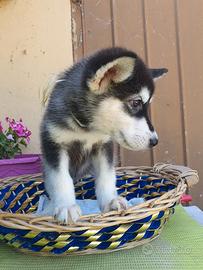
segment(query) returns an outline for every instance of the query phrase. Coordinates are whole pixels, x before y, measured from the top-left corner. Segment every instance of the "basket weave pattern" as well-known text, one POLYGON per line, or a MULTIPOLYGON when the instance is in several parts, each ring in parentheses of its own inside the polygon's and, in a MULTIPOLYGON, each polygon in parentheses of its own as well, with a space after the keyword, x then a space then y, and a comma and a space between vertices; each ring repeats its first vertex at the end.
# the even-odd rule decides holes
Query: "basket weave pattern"
MULTIPOLYGON (((82 216, 77 223, 65 226, 59 224, 51 217, 37 216, 33 213, 37 208, 40 195, 44 194, 44 184, 41 174, 9 178, 1 180, 0 189, 0 239, 4 240, 10 245, 27 252, 32 252, 43 255, 57 255, 101 253, 130 248, 151 241, 159 235, 164 225, 170 216, 174 211, 174 206, 178 203, 182 195, 186 190, 188 182, 190 186, 199 180, 196 172, 189 169, 185 172, 163 165, 152 167, 126 167, 117 169, 117 186, 118 194, 125 197, 129 200, 135 197, 143 197, 146 201, 138 205, 130 207, 124 211, 112 211, 107 213, 82 216)), ((77 199, 95 199, 94 180, 93 176, 82 179, 76 184, 75 189, 77 199)))

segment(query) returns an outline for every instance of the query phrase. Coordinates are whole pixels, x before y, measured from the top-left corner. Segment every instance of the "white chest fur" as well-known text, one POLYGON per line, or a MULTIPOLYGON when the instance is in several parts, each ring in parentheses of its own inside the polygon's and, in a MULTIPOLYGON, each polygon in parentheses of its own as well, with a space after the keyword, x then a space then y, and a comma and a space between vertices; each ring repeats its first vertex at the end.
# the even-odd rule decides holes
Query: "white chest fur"
POLYGON ((49 125, 48 129, 52 139, 57 143, 60 144, 68 144, 74 141, 81 141, 83 144, 84 149, 91 149, 93 145, 100 142, 101 143, 105 143, 109 141, 110 140, 110 136, 102 134, 98 132, 94 131, 81 131, 83 130, 74 131, 60 128, 56 126, 50 125, 49 125))

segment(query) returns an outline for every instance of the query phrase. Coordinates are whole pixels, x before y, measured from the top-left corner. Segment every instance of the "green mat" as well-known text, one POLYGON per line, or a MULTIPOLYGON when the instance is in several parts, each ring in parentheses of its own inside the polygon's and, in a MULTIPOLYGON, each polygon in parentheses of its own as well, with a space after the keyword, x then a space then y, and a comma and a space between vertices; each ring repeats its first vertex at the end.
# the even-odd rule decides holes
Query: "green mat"
POLYGON ((93 270, 101 269, 110 270, 153 269, 203 269, 203 226, 200 226, 196 221, 192 220, 181 206, 176 207, 176 212, 165 227, 160 237, 152 242, 143 246, 137 247, 133 249, 125 251, 120 251, 113 253, 101 255, 76 256, 64 257, 38 257, 29 255, 25 255, 17 252, 12 248, 1 242, 0 243, 0 270, 22 270, 27 269, 32 270, 36 269, 51 270, 71 269, 72 270, 93 270))

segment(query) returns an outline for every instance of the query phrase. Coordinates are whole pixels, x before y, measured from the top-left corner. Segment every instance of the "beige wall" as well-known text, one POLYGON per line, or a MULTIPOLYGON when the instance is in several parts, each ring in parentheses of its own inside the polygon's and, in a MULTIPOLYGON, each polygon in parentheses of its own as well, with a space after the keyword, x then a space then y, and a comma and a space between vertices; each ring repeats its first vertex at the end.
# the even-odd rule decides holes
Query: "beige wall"
POLYGON ((0 0, 0 121, 7 116, 19 119, 21 117, 33 133, 31 143, 29 147, 26 151, 35 153, 39 152, 39 126, 42 110, 40 103, 40 92, 47 83, 52 74, 56 74, 72 63, 71 23, 70 4, 69 0, 0 0))

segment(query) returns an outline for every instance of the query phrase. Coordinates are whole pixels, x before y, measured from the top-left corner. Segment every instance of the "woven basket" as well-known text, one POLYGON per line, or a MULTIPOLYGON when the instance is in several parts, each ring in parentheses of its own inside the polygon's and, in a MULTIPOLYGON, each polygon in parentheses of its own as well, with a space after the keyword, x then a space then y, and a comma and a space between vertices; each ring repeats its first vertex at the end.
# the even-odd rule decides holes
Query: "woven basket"
MULTIPOLYGON (((19 249, 24 252, 31 252, 35 254, 46 255, 60 255, 101 253, 131 248, 148 242, 156 238, 160 233, 164 225, 174 211, 174 206, 179 202, 180 198, 188 186, 195 184, 198 180, 197 172, 185 167, 180 167, 164 164, 158 164, 152 168, 150 167, 126 167, 117 169, 117 183, 118 193, 129 200, 135 197, 143 197, 146 201, 138 205, 131 207, 124 211, 113 211, 103 214, 98 214, 82 216, 76 224, 66 226, 58 224, 52 217, 37 217, 33 213, 37 209, 39 198, 44 192, 44 184, 41 174, 1 179, 0 190, 0 238, 12 246, 19 249)), ((79 181, 75 187, 77 199, 95 199, 94 180, 92 176, 79 181)))

